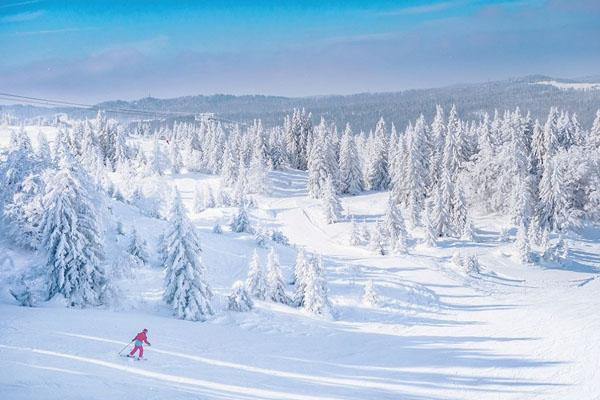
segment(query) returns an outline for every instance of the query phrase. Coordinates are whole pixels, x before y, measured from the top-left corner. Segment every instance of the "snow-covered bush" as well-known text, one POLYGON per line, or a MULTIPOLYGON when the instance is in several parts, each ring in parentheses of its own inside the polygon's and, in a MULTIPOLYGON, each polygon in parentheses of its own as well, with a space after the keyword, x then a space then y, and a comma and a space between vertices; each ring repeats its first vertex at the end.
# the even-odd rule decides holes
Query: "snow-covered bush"
POLYGON ((290 245, 289 244, 289 239, 279 230, 275 229, 271 231, 271 233, 270 237, 273 242, 286 246, 290 245))
POLYGON ((246 289, 246 287, 242 281, 238 280, 232 286, 231 292, 228 297, 228 310, 238 312, 244 312, 249 311, 255 306, 251 298, 246 289))
POLYGON ((215 224, 212 229, 212 232, 216 234, 222 234, 223 232, 221 225, 219 223, 215 223, 215 224))
POLYGON ((380 301, 379 299, 372 280, 368 280, 365 285, 364 288, 362 299, 363 304, 370 306, 376 306, 378 305, 380 301))

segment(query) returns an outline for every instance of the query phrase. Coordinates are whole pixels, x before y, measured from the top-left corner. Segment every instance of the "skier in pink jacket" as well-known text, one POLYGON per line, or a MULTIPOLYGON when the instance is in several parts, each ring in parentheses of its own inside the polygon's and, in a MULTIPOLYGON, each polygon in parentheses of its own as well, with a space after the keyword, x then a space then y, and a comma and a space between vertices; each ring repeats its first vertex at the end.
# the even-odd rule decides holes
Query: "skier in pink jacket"
POLYGON ((134 341, 135 341, 133 350, 129 353, 129 357, 134 357, 135 353, 139 350, 139 354, 138 358, 140 359, 143 358, 143 354, 144 352, 143 347, 143 343, 145 343, 150 346, 151 346, 147 339, 147 334, 148 330, 144 327, 143 331, 138 333, 133 340, 134 341))

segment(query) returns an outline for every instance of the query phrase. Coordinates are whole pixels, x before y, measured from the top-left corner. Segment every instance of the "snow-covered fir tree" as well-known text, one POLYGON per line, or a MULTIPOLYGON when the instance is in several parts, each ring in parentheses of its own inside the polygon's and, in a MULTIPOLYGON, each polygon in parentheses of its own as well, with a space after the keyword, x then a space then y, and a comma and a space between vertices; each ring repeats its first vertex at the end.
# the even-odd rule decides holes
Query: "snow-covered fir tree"
POLYGON ((377 124, 367 164, 367 185, 370 190, 384 190, 388 188, 390 181, 388 162, 388 142, 386 134, 384 118, 381 118, 377 124))
POLYGON ((352 246, 358 246, 362 244, 362 241, 359 228, 357 223, 352 218, 351 225, 349 244, 352 246))
POLYGON ((377 222, 372 231, 370 235, 369 248, 377 254, 382 255, 386 255, 386 237, 387 239, 386 229, 383 223, 377 222))
POLYGON ((263 300, 267 299, 268 292, 267 291, 267 283, 264 268, 259 258, 258 253, 255 249, 249 266, 249 270, 248 275, 246 281, 246 287, 250 295, 258 299, 263 300))
POLYGON ((303 249, 300 249, 297 254, 294 267, 294 280, 295 290, 293 300, 294 305, 299 307, 303 305, 304 301, 304 296, 305 292, 308 261, 305 253, 303 249))
POLYGON ((229 225, 232 232, 238 233, 245 232, 251 232, 250 220, 249 219, 246 208, 245 206, 242 206, 237 209, 237 212, 233 216, 229 225))
POLYGON ((321 257, 313 257, 307 265, 304 294, 303 308, 314 314, 330 316, 331 314, 331 303, 329 303, 327 282, 323 266, 321 257))
POLYGON ((136 229, 134 228, 130 235, 130 239, 129 244, 127 249, 128 253, 135 257, 143 263, 147 263, 149 259, 146 241, 140 238, 138 234, 136 229))
POLYGON ((362 174, 361 160, 360 160, 353 135, 349 124, 347 124, 341 140, 339 159, 339 170, 340 192, 354 195, 358 194, 364 190, 364 184, 362 174))
POLYGON ((325 181, 322 190, 321 207, 327 223, 330 224, 337 222, 341 219, 342 215, 342 207, 341 202, 339 198, 336 193, 331 177, 328 176, 325 181))
POLYGON ((82 307, 101 304, 107 283, 106 275, 102 265, 103 247, 98 224, 97 195, 94 191, 89 179, 67 152, 59 162, 59 169, 54 173, 46 174, 45 192, 42 201, 43 214, 40 225, 41 243, 47 254, 48 286, 48 299, 60 293, 67 299, 69 305, 82 307))
POLYGON ((168 220, 169 226, 164 238, 165 248, 164 258, 165 282, 164 300, 171 307, 178 318, 193 321, 203 321, 213 314, 211 302, 213 294, 206 280, 206 269, 199 255, 201 251, 200 242, 195 230, 187 216, 178 190, 174 188, 168 220))
POLYGON ((285 304, 289 304, 291 300, 286 293, 278 257, 274 250, 271 246, 268 256, 266 268, 266 278, 267 298, 275 302, 285 304))

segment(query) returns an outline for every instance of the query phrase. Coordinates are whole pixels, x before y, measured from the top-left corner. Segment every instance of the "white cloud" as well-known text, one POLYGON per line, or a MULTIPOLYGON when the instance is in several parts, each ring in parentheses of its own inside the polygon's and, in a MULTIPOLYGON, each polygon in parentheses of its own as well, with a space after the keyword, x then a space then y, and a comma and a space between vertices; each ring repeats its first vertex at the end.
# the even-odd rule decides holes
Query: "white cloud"
POLYGON ((45 13, 42 9, 37 11, 25 12, 16 14, 8 15, 0 18, 0 22, 2 23, 23 22, 33 20, 38 18, 45 13))

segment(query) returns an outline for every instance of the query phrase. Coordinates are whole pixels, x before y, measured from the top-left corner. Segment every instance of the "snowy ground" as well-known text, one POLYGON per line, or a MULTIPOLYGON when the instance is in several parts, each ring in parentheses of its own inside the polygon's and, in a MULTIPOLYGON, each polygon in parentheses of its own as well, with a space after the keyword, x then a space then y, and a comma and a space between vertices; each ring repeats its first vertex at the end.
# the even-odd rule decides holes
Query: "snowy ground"
MULTIPOLYGON (((114 309, 67 309, 56 303, 30 308, 14 306, 2 285, 9 279, 8 272, 40 261, 37 256, 21 252, 4 241, 0 245, 0 362, 0 399, 401 399, 600 399, 598 340, 600 336, 600 279, 596 279, 600 266, 600 231, 589 229, 569 239, 572 262, 564 266, 518 265, 510 243, 499 242, 503 219, 483 216, 475 220, 479 243, 447 240, 434 250, 417 243, 423 232, 411 230, 414 239, 409 256, 375 256, 370 250, 348 246, 350 223, 324 224, 316 201, 306 198, 305 175, 297 171, 271 172, 272 194, 259 198, 259 208, 252 210, 253 220, 284 231, 293 247, 276 246, 288 279, 298 246, 323 255, 336 316, 330 320, 308 315, 294 308, 259 302, 252 313, 220 312, 205 324, 175 320, 161 303, 162 273, 153 254, 153 265, 119 281, 125 299, 114 309), (142 328, 147 326, 152 347, 147 348, 147 361, 134 361, 116 356, 118 351, 142 328), (455 251, 478 255, 483 268, 480 275, 467 275, 450 261, 455 251), (364 283, 372 278, 382 301, 378 307, 365 306, 360 302, 364 283)), ((226 222, 233 209, 213 209, 190 215, 198 227, 218 309, 224 308, 224 298, 234 280, 245 278, 249 258, 256 245, 251 235, 210 232, 216 221, 226 222)), ((371 224, 382 215, 387 193, 374 193, 342 199, 347 214, 371 224)), ((133 226, 153 245, 165 222, 141 216, 134 208, 114 202, 113 211, 128 232, 133 226)), ((186 173, 173 178, 190 210, 194 186, 199 182, 217 184, 216 177, 186 173)), ((111 253, 125 246, 125 238, 116 236, 106 247, 111 253)), ((267 249, 259 250, 264 261, 267 249)))

